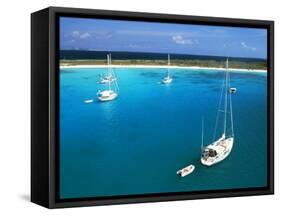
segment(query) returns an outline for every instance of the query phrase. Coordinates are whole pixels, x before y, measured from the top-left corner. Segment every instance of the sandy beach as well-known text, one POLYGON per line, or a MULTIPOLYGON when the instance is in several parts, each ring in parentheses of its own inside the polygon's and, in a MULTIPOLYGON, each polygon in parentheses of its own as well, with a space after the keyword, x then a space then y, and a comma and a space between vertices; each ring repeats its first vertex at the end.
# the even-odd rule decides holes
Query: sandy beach
MULTIPOLYGON (((167 68, 167 66, 157 65, 111 65, 112 68, 167 68)), ((189 66, 170 66, 171 69, 189 69, 208 70, 219 70, 224 71, 225 69, 226 68, 207 67, 189 66)), ((61 64, 60 69, 69 68, 105 68, 109 66, 107 65, 62 65, 61 64)), ((230 71, 248 72, 261 73, 266 73, 267 71, 268 70, 254 69, 249 69, 233 68, 229 68, 230 71)))

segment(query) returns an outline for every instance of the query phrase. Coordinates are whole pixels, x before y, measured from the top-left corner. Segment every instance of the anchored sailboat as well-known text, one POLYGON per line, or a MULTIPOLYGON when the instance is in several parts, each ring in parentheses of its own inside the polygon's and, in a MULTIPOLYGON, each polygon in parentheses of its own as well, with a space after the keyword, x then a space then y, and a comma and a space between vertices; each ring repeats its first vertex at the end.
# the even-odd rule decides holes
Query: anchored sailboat
POLYGON ((116 80, 116 77, 114 77, 112 72, 111 65, 111 54, 108 54, 107 57, 108 70, 106 75, 103 77, 101 77, 100 81, 97 83, 104 84, 109 84, 107 83, 112 82, 116 80))
POLYGON ((168 53, 168 65, 167 72, 167 76, 162 79, 162 83, 165 84, 170 84, 172 81, 173 80, 170 74, 170 56, 168 53))
POLYGON ((117 80, 112 70, 111 65, 111 55, 109 54, 107 55, 108 67, 108 73, 110 76, 110 77, 106 83, 108 84, 108 89, 106 90, 101 91, 99 90, 97 94, 99 100, 103 102, 106 101, 110 101, 115 99, 118 95, 119 88, 118 85, 117 80))
MULTIPOLYGON (((220 112, 223 112, 224 115, 223 130, 221 137, 205 147, 203 145, 202 148, 201 163, 207 166, 211 166, 225 159, 230 153, 232 149, 234 142, 233 120, 232 107, 232 101, 230 89, 230 80, 228 68, 228 58, 226 61, 225 79, 222 87, 222 91, 218 109, 215 129, 214 136, 215 138, 218 119, 220 112), (223 93, 224 91, 224 108, 225 109, 221 110, 221 105, 223 93), (228 120, 228 116, 230 116, 230 131, 228 130, 227 125, 229 121, 228 120)), ((203 141, 203 134, 202 136, 202 143, 203 141)), ((202 135, 203 133, 203 128, 202 130, 202 135)))

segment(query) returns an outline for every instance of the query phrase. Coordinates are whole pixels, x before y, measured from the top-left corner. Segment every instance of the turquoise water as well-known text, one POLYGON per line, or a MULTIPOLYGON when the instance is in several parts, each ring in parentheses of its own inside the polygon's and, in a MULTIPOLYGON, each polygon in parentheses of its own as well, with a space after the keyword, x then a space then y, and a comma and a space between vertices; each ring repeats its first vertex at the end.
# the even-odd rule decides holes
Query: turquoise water
POLYGON ((118 98, 114 101, 102 103, 97 101, 96 92, 106 86, 95 83, 99 80, 99 74, 104 73, 106 69, 72 68, 60 70, 60 198, 76 198, 119 195, 208 190, 259 187, 267 186, 267 163, 266 152, 267 146, 266 123, 267 119, 266 96, 266 73, 247 73, 231 72, 231 85, 237 88, 237 93, 233 95, 233 106, 235 141, 231 154, 222 162, 210 167, 206 167, 200 164, 201 127, 201 119, 204 115, 205 123, 204 139, 206 145, 212 141, 218 102, 223 75, 222 71, 208 70, 172 69, 173 83, 169 85, 165 85, 158 83, 165 74, 166 69, 156 69, 124 68, 114 69, 117 75, 120 90, 118 98), (180 178, 175 171, 193 163, 196 167, 195 172, 184 178, 180 178), (90 105, 83 102, 87 99, 95 99, 90 105))

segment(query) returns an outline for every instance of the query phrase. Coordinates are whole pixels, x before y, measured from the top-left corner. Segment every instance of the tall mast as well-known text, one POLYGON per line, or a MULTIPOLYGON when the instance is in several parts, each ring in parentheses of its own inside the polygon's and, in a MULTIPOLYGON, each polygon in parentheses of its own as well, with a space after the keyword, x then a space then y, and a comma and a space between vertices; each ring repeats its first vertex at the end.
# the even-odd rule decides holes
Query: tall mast
POLYGON ((111 64, 112 64, 111 59, 111 54, 109 54, 109 75, 112 75, 112 71, 111 64))
POLYGON ((108 70, 107 68, 108 72, 108 76, 110 73, 110 58, 108 53, 107 56, 107 60, 108 70))
POLYGON ((226 130, 227 118, 227 107, 228 91, 228 59, 227 57, 226 64, 225 80, 225 100, 224 115, 224 135, 226 134, 226 130))
POLYGON ((168 54, 168 77, 170 77, 170 54, 168 54))
MULTIPOLYGON (((231 136, 234 137, 234 133, 233 122, 233 118, 232 103, 232 94, 229 94, 229 100, 230 104, 229 102, 230 110, 230 114, 231 128, 231 136)), ((229 74, 228 80, 229 88, 231 86, 230 81, 230 76, 229 74)))
POLYGON ((202 153, 204 145, 204 117, 202 117, 202 126, 201 139, 201 153, 202 153))
MULTIPOLYGON (((108 65, 108 75, 112 74, 111 73, 111 55, 109 54, 107 55, 108 65)), ((111 89, 111 81, 109 79, 108 85, 110 91, 111 89)))

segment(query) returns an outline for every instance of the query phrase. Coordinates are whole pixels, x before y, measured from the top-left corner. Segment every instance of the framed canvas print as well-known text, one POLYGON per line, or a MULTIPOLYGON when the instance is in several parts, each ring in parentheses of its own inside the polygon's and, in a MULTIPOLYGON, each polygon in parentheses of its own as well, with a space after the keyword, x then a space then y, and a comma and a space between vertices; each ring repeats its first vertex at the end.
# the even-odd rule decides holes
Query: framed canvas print
POLYGON ((218 18, 129 12, 51 7, 31 14, 31 42, 32 60, 31 71, 32 95, 31 190, 31 201, 50 208, 146 202, 272 194, 273 190, 273 39, 273 21, 218 18))

